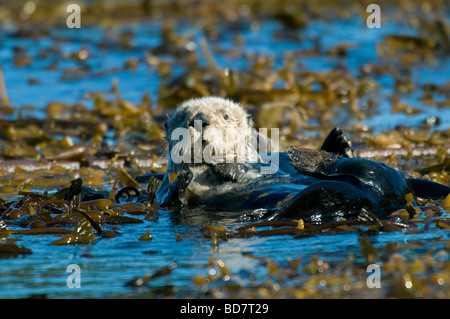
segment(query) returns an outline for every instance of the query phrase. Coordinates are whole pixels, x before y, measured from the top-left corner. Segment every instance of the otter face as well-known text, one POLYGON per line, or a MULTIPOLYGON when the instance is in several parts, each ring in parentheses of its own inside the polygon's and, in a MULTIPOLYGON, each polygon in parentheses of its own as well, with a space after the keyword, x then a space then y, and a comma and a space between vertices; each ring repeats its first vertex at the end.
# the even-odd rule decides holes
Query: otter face
MULTIPOLYGON (((183 103, 178 107, 174 116, 165 124, 166 132, 166 138, 169 144, 169 149, 172 158, 172 151, 178 152, 182 156, 189 152, 189 158, 192 163, 213 163, 243 161, 257 161, 258 157, 252 143, 252 132, 254 132, 251 118, 247 113, 240 105, 229 100, 217 97, 206 97, 204 98, 192 99, 183 103), (179 131, 180 127, 189 133, 189 140, 184 142, 184 147, 180 147, 179 131)), ((186 139, 185 134, 182 139, 186 139)))

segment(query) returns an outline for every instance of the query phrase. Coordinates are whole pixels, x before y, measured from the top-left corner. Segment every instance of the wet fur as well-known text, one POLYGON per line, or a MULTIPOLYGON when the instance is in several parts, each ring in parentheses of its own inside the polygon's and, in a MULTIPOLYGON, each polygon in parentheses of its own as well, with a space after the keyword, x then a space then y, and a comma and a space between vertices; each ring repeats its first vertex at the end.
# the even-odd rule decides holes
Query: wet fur
POLYGON ((229 100, 217 97, 206 97, 189 100, 178 106, 174 116, 169 119, 165 125, 166 138, 169 145, 168 155, 169 159, 167 170, 156 196, 160 205, 179 206, 180 202, 176 199, 181 197, 181 204, 188 204, 185 198, 199 197, 213 189, 217 189, 217 185, 225 182, 242 180, 247 173, 247 169, 241 163, 236 163, 237 157, 235 141, 237 137, 245 143, 237 146, 244 146, 245 163, 256 163, 262 161, 251 139, 257 136, 252 119, 240 105, 229 100), (171 152, 179 141, 172 139, 172 132, 178 128, 188 129, 191 137, 191 163, 175 163, 171 157, 171 152), (194 163, 194 155, 195 143, 202 143, 202 153, 206 145, 214 149, 223 150, 222 160, 210 163, 194 163), (170 185, 169 176, 170 172, 175 172, 181 175, 180 179, 186 181, 182 184, 170 185), (195 128, 195 119, 202 122, 202 136, 195 128), (226 134, 232 134, 231 138, 226 139, 226 134))

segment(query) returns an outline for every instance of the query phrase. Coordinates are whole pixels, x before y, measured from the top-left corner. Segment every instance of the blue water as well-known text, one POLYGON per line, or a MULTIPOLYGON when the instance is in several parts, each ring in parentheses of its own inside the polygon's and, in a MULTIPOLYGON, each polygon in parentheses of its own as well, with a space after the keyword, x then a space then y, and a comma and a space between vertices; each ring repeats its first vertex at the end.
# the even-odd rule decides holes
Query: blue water
MULTIPOLYGON (((48 235, 24 236, 13 236, 19 239, 18 244, 33 250, 32 254, 17 258, 0 260, 0 298, 16 298, 27 297, 31 294, 48 294, 51 298, 120 297, 158 297, 158 289, 173 285, 173 294, 178 297, 189 296, 202 297, 202 289, 193 284, 192 278, 196 276, 207 276, 210 268, 208 264, 210 256, 216 261, 221 258, 230 272, 232 280, 244 285, 249 280, 261 284, 268 275, 266 267, 260 261, 243 254, 248 253, 254 256, 268 258, 283 265, 286 261, 300 258, 306 264, 312 256, 319 256, 329 263, 338 263, 353 253, 358 261, 362 262, 358 240, 360 236, 357 232, 334 235, 319 235, 302 239, 295 239, 290 236, 280 236, 257 238, 233 239, 220 243, 217 250, 213 249, 210 239, 204 238, 201 234, 201 225, 179 225, 173 223, 168 212, 161 212, 157 223, 147 222, 140 224, 120 225, 119 236, 111 239, 98 239, 95 244, 75 246, 47 246, 58 237, 48 235), (124 286, 127 282, 135 278, 157 270, 174 262, 178 265, 170 274, 156 278, 149 283, 147 287, 138 289, 124 286), (67 272, 67 267, 71 264, 78 264, 81 270, 81 288, 68 288, 66 281, 71 272, 67 272), (148 230, 154 238, 150 241, 137 240, 148 230), (176 234, 183 235, 183 241, 176 241, 176 234)), ((443 248, 450 233, 443 231, 434 231, 418 235, 406 235, 400 232, 392 232, 370 237, 375 247, 382 247, 389 242, 399 242, 401 246, 419 241, 432 245, 438 249, 443 248)), ((235 223, 225 223, 229 228, 236 227, 235 223)), ((421 253, 428 251, 427 244, 421 253)))
MULTIPOLYGON (((161 42, 159 35, 160 26, 156 23, 149 23, 105 30, 91 27, 76 30, 63 28, 52 30, 51 37, 44 37, 38 40, 10 38, 7 31, 0 29, 0 35, 3 40, 0 49, 0 63, 3 65, 8 94, 12 105, 19 108, 30 104, 40 110, 54 100, 72 105, 79 102, 92 107, 92 100, 85 97, 88 92, 105 92, 109 90, 113 81, 118 80, 119 88, 122 98, 137 104, 141 102, 143 93, 149 93, 153 101, 157 101, 157 93, 161 80, 156 69, 140 62, 136 70, 125 70, 124 65, 125 61, 131 58, 144 59, 146 49, 158 46, 161 42), (36 57, 43 50, 50 48, 56 44, 61 49, 63 60, 59 55, 51 54, 46 59, 36 58, 30 66, 17 68, 12 65, 13 47, 25 47, 29 56, 36 57), (90 53, 86 63, 92 70, 83 75, 61 81, 64 69, 76 67, 80 65, 67 57, 85 47, 90 53), (108 32, 119 33, 129 29, 136 34, 131 42, 135 47, 128 49, 118 46, 112 39, 105 48, 98 47, 99 43, 108 36, 108 32), (58 70, 45 70, 54 60, 58 60, 58 70), (27 82, 29 78, 39 79, 40 84, 31 85, 27 82), (111 71, 114 67, 119 69, 104 75, 94 75, 103 72, 111 71), (67 42, 54 41, 61 38, 71 40, 67 42)), ((282 39, 273 46, 274 34, 282 30, 280 24, 273 21, 260 24, 260 29, 254 30, 248 28, 239 34, 243 40, 243 54, 235 58, 229 58, 227 54, 213 53, 219 68, 242 69, 252 62, 244 58, 246 54, 265 55, 274 58, 276 68, 282 67, 284 55, 292 51, 312 48, 314 39, 318 37, 323 52, 342 43, 350 46, 345 63, 351 74, 358 75, 358 68, 368 63, 381 63, 376 51, 376 43, 382 41, 388 34, 416 35, 415 30, 406 28, 398 22, 383 25, 381 29, 368 29, 361 18, 356 17, 346 20, 339 20, 332 22, 312 21, 309 27, 299 32, 304 40, 300 42, 282 39)), ((420 64, 412 68, 411 78, 416 88, 413 93, 399 95, 400 101, 423 112, 416 115, 390 114, 390 103, 384 98, 379 99, 379 114, 363 120, 361 124, 367 124, 377 131, 393 129, 399 123, 417 128, 429 115, 439 116, 442 122, 435 129, 445 129, 450 126, 450 108, 439 109, 434 106, 424 106, 420 99, 420 87, 426 83, 442 85, 450 80, 450 57, 441 57, 436 65, 420 64)), ((342 59, 324 54, 298 58, 303 71, 326 72, 342 63, 342 59)), ((376 80, 381 89, 376 94, 393 94, 393 79, 389 76, 384 76, 376 80)), ((197 42, 204 36, 201 30, 189 29, 201 64, 207 64, 197 42)), ((224 49, 231 49, 237 45, 233 41, 234 34, 224 32, 218 44, 224 49)), ((34 112, 32 116, 43 117, 43 112, 34 112)), ((180 74, 183 70, 175 68, 174 75, 180 74)), ((336 124, 346 119, 338 118, 336 124)))

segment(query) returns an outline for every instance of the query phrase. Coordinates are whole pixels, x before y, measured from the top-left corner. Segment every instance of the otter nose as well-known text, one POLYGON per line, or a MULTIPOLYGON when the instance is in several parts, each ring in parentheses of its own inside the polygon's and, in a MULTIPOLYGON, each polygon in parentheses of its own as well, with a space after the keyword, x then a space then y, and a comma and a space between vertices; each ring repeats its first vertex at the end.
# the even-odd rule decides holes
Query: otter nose
POLYGON ((190 124, 190 126, 194 127, 195 122, 193 121, 200 121, 201 123, 201 127, 203 128, 207 127, 210 123, 208 119, 205 117, 203 113, 198 113, 192 118, 189 124, 190 124))

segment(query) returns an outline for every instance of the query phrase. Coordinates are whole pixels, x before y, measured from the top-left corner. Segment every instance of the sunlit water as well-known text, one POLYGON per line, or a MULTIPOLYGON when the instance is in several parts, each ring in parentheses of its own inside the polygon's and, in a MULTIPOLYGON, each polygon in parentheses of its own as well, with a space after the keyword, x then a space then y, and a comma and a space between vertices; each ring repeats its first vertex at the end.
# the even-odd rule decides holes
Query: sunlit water
MULTIPOLYGON (((62 69, 76 67, 77 64, 69 59, 58 61, 58 67, 55 71, 46 69, 56 58, 50 54, 47 58, 36 59, 30 67, 15 68, 12 64, 13 47, 26 47, 28 54, 35 57, 44 49, 50 48, 56 43, 52 37, 44 37, 40 40, 5 38, 9 30, 0 30, 3 39, 0 51, 0 62, 4 69, 8 92, 11 104, 17 107, 29 105, 41 109, 51 102, 56 101, 72 104, 79 102, 85 103, 88 108, 93 101, 86 98, 86 92, 108 92, 114 79, 118 80, 122 98, 137 104, 141 101, 143 93, 148 92, 154 102, 157 98, 157 91, 161 80, 156 70, 143 63, 138 64, 137 70, 124 70, 124 62, 130 58, 144 59, 146 49, 158 46, 161 42, 159 35, 159 24, 148 24, 124 27, 111 30, 117 33, 131 29, 135 34, 132 42, 135 47, 131 49, 110 45, 105 48, 99 48, 98 44, 107 37, 108 30, 85 28, 75 30, 65 29, 53 30, 52 36, 58 39, 67 39, 71 41, 59 42, 58 46, 66 57, 84 47, 89 51, 88 65, 91 69, 90 75, 68 77, 64 79, 62 69), (29 78, 37 79, 42 83, 35 85, 27 84, 29 78), (102 72, 107 74, 98 76, 91 75, 102 72), (111 71, 114 67, 119 70, 111 71)), ((283 39, 278 41, 273 46, 274 36, 282 27, 276 22, 264 22, 256 32, 247 27, 239 34, 243 39, 243 53, 253 53, 266 55, 275 59, 275 67, 282 67, 283 57, 287 52, 302 49, 311 49, 317 36, 323 52, 342 43, 350 45, 344 65, 356 75, 358 68, 368 63, 379 62, 375 44, 382 41, 388 34, 414 35, 415 31, 397 23, 385 24, 379 29, 369 29, 360 18, 355 17, 344 21, 311 21, 309 27, 299 32, 304 40, 300 42, 283 39)), ((450 126, 450 108, 439 109, 434 106, 425 106, 419 99, 419 89, 412 93, 400 95, 400 101, 423 112, 416 115, 390 114, 390 106, 385 99, 381 99, 380 113, 362 122, 378 130, 391 129, 400 124, 417 127, 430 115, 438 116, 442 121, 436 129, 444 129, 450 126)), ((436 65, 421 64, 412 69, 411 79, 417 89, 426 83, 441 85, 449 81, 450 67, 449 57, 440 58, 436 65)), ((298 58, 305 71, 329 71, 342 63, 342 59, 324 54, 298 58)), ((250 63, 244 59, 231 59, 225 54, 215 54, 214 58, 220 68, 240 69, 250 63)), ((393 80, 391 76, 384 76, 376 80, 381 86, 379 94, 392 94, 393 80)), ((223 49, 230 49, 234 47, 233 35, 224 32, 221 36, 219 44, 223 49)), ((204 33, 193 30, 193 40, 197 42, 204 33)), ((201 64, 207 65, 197 44, 201 64)), ((173 68, 174 76, 183 72, 181 68, 173 68)), ((43 112, 32 112, 33 116, 44 117, 43 112)), ((346 119, 338 118, 336 124, 346 119)))

